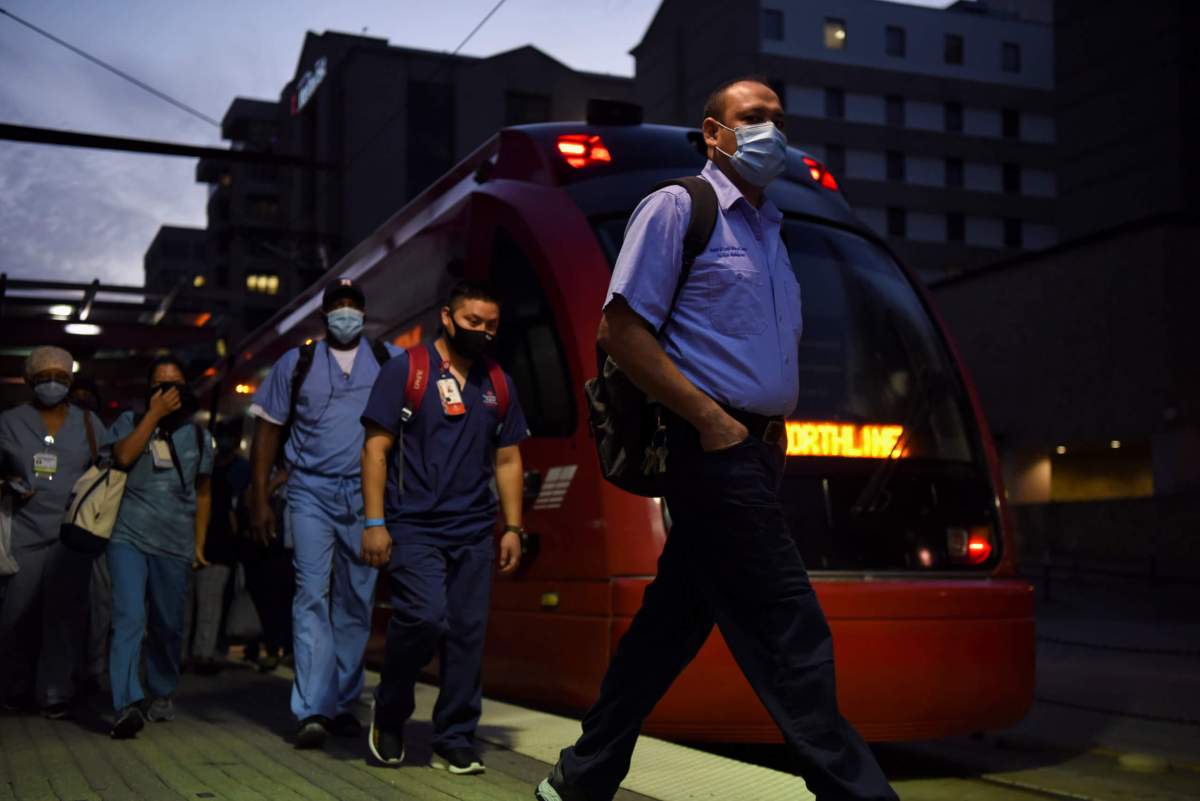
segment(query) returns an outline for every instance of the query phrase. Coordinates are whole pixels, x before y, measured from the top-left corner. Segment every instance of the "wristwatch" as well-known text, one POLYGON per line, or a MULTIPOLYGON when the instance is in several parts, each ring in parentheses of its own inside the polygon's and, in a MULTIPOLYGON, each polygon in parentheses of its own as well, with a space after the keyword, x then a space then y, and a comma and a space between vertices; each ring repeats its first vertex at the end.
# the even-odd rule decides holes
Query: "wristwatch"
POLYGON ((505 526, 504 532, 507 533, 512 532, 522 536, 526 533, 524 528, 522 526, 509 524, 505 526))

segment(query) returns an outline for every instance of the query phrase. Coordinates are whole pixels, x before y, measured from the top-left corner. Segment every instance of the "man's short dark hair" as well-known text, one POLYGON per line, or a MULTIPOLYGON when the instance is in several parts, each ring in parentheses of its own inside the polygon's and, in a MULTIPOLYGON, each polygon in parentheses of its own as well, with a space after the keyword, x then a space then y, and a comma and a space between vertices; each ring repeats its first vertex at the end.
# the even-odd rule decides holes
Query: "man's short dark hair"
POLYGON ((495 290, 489 283, 480 281, 459 281, 450 291, 446 304, 452 313, 464 300, 481 300, 501 305, 499 297, 495 290))
POLYGON ((182 361, 177 357, 171 354, 167 354, 158 357, 151 362, 147 371, 146 376, 147 384, 153 386, 154 382, 153 378, 155 373, 158 368, 164 365, 172 365, 176 367, 184 378, 184 382, 187 383, 186 370, 182 361))
POLYGON ((704 105, 702 120, 711 117, 724 123, 725 105, 725 95, 727 90, 734 85, 745 82, 760 84, 774 91, 774 89, 765 77, 757 75, 748 75, 735 78, 722 83, 711 92, 704 105))

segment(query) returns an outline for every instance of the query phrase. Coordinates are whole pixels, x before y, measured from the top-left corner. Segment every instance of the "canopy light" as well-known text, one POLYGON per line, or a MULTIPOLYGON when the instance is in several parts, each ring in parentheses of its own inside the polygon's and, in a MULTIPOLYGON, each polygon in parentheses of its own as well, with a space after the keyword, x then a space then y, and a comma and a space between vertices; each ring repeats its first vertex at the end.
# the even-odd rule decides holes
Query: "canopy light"
POLYGON ((1055 452, 1059 455, 1063 455, 1066 454, 1067 450, 1066 446, 1060 445, 1055 448, 1055 452))
POLYGON ((830 422, 789 421, 786 425, 788 445, 786 454, 794 456, 853 458, 900 458, 907 455, 907 449, 896 448, 905 430, 900 425, 860 425, 830 422))
POLYGON ((803 161, 806 166, 813 181, 817 183, 823 187, 832 191, 839 191, 839 187, 834 177, 823 164, 808 156, 804 156, 803 161))
POLYGON ((68 334, 79 336, 98 336, 102 331, 101 327, 97 325, 85 323, 70 323, 64 326, 64 330, 68 334))
POLYGON ((254 390, 253 386, 243 383, 238 383, 234 389, 236 394, 245 395, 253 394, 254 390))
POLYGON ((601 163, 609 163, 613 160, 611 154, 598 135, 580 134, 564 134, 557 137, 557 149, 568 165, 578 169, 601 163))
POLYGON ((1121 442, 1118 440, 1112 440, 1110 443, 1110 447, 1113 449, 1117 449, 1121 448, 1121 442))
POLYGON ((74 313, 74 307, 69 304, 56 304, 49 307, 49 314, 53 317, 68 318, 74 313))

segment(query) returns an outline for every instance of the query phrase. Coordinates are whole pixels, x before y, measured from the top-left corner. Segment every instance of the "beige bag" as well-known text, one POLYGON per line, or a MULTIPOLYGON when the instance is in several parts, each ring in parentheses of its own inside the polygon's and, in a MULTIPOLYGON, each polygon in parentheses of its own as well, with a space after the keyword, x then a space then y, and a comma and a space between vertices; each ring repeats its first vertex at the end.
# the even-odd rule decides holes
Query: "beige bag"
MULTIPOLYGON (((110 465, 94 464, 76 482, 68 501, 66 513, 60 531, 60 539, 70 548, 87 554, 98 554, 104 551, 111 537, 125 488, 127 473, 110 465)), ((97 454, 90 416, 85 410, 85 424, 94 463, 97 454)))

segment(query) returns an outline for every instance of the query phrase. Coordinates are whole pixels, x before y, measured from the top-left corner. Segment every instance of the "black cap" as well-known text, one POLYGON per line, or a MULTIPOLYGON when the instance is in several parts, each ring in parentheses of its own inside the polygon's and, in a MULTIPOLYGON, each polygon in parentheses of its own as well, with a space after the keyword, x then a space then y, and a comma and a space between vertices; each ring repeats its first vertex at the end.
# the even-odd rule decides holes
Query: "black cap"
POLYGON ((326 287, 323 295, 322 308, 327 310, 336 302, 344 298, 351 298, 359 308, 365 308, 365 296, 361 289, 349 278, 342 277, 326 287))

